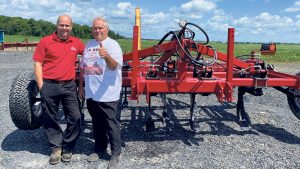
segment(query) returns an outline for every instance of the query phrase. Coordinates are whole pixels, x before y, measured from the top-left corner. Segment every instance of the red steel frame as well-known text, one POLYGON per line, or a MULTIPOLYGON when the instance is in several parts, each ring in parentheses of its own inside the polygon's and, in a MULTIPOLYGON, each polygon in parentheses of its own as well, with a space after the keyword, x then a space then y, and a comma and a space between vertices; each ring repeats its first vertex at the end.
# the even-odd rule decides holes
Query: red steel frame
MULTIPOLYGON (((218 60, 225 62, 226 69, 217 65, 213 65, 212 68, 214 71, 211 79, 200 79, 192 76, 193 72, 189 67, 187 62, 182 57, 178 60, 177 65, 178 72, 174 73, 159 73, 159 79, 148 79, 145 77, 152 63, 148 62, 143 62, 139 60, 147 57, 167 50, 162 57, 154 62, 153 64, 159 65, 167 61, 176 51, 176 41, 171 41, 158 45, 144 49, 138 51, 138 26, 133 26, 133 49, 131 53, 127 53, 123 55, 123 61, 127 63, 133 68, 130 70, 123 70, 123 87, 131 87, 131 92, 130 99, 139 101, 139 94, 146 94, 147 103, 149 101, 150 93, 214 93, 217 97, 218 101, 222 102, 225 100, 231 102, 233 101, 233 88, 241 86, 266 87, 272 87, 283 86, 300 90, 300 77, 290 75, 272 70, 264 70, 267 74, 267 78, 241 78, 235 75, 235 71, 241 70, 245 70, 250 73, 254 73, 258 70, 255 70, 254 65, 251 61, 247 62, 240 60, 234 57, 234 28, 229 28, 228 31, 227 54, 221 52, 217 52, 218 56, 218 60)), ((201 53, 213 57, 214 53, 213 49, 201 44, 197 44, 197 50, 201 53)), ((190 43, 189 40, 183 39, 180 41, 187 44, 190 43)), ((185 55, 181 53, 181 56, 185 55)))

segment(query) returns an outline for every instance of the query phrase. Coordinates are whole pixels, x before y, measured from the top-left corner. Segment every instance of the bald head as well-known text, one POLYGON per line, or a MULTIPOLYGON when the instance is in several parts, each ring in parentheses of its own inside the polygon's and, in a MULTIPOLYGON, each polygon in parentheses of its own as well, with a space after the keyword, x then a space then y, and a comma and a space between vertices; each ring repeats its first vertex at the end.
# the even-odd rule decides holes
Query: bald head
POLYGON ((71 23, 72 26, 72 18, 68 15, 62 15, 58 17, 57 21, 57 25, 61 22, 63 21, 71 23))

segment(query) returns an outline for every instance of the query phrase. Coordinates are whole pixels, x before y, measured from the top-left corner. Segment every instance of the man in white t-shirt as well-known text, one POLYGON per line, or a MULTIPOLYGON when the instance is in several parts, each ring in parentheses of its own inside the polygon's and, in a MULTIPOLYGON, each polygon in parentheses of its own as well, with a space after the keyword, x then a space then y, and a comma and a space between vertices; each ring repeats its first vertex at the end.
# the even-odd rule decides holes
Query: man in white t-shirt
POLYGON ((119 44, 108 36, 109 28, 108 24, 102 17, 98 17, 93 20, 92 33, 94 39, 89 40, 86 45, 80 65, 81 70, 80 73, 79 94, 82 99, 84 95, 87 100, 87 108, 92 118, 93 132, 94 140, 95 138, 94 152, 89 156, 88 161, 97 161, 101 155, 105 154, 108 145, 108 141, 110 141, 111 149, 111 157, 109 163, 108 168, 115 168, 118 164, 120 159, 121 149, 120 122, 116 118, 118 103, 120 97, 120 93, 122 85, 122 76, 121 71, 123 60, 122 51, 119 44), (84 85, 84 91, 82 90, 84 85))

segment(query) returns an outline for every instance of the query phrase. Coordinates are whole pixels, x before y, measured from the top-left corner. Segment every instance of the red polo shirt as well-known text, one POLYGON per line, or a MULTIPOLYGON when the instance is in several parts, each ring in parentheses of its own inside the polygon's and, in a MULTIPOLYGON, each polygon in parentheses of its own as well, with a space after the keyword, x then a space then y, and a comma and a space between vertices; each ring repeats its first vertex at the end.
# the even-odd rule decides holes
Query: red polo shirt
POLYGON ((75 62, 78 54, 82 54, 84 49, 84 45, 80 39, 71 36, 65 41, 59 39, 55 33, 51 34, 53 35, 49 35, 41 39, 37 46, 33 56, 34 61, 42 63, 43 78, 47 79, 60 80, 68 80, 75 79, 75 62))

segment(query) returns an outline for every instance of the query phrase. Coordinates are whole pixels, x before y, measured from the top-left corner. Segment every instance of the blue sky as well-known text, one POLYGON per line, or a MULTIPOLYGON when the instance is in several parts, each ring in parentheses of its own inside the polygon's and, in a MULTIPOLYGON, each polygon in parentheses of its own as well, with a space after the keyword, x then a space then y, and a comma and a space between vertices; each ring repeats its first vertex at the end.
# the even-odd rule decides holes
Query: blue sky
MULTIPOLYGON (((207 33, 211 41, 227 41, 227 31, 229 27, 235 28, 235 41, 254 42, 285 42, 300 43, 300 0, 134 0, 130 1, 102 0, 68 0, 64 1, 58 0, 0 0, 0 15, 11 16, 19 16, 25 18, 43 19, 55 23, 58 15, 65 14, 71 15, 75 23, 91 25, 92 19, 97 16, 102 16, 106 18, 110 25, 111 30, 115 32, 128 37, 132 37, 132 27, 135 22, 135 7, 141 8, 141 24, 142 38, 161 39, 167 32, 180 29, 177 24, 179 19, 183 19, 196 24, 203 28, 207 33)), ((197 38, 201 39, 201 33, 196 31, 197 38)))

